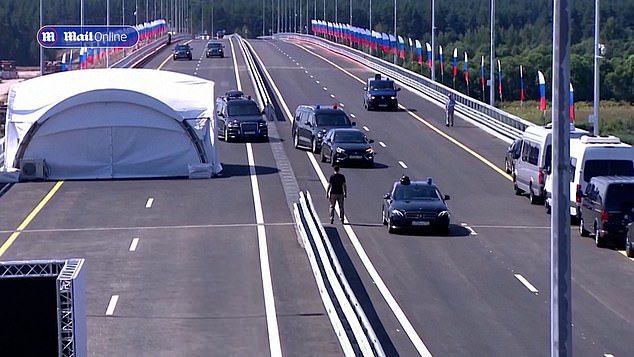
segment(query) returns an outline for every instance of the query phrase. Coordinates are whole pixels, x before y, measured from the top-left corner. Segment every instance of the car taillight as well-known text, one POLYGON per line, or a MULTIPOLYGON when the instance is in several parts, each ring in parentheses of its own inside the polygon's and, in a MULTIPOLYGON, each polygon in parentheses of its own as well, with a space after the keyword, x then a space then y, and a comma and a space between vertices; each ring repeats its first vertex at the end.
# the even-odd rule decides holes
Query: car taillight
POLYGON ((540 168, 538 170, 538 181, 540 185, 543 185, 544 183, 544 175, 543 170, 544 169, 540 168))
POLYGON ((608 212, 606 210, 602 210, 601 213, 600 218, 602 222, 607 222, 609 218, 608 212))
POLYGON ((579 184, 577 184, 576 189, 576 203, 581 203, 582 193, 581 189, 581 185, 579 184))

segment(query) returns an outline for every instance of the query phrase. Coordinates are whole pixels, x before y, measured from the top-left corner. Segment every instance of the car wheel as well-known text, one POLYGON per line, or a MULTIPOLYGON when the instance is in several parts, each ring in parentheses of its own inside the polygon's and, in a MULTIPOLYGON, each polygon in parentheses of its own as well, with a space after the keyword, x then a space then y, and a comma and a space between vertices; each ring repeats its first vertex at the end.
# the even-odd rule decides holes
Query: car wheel
POLYGON ((584 220, 581 218, 579 221, 579 232, 582 237, 588 237, 590 233, 589 231, 585 229, 584 224, 584 220))
POLYGON ((450 233, 450 229, 449 225, 439 228, 439 234, 444 236, 448 236, 450 233))
POLYGON ((511 174, 510 165, 509 167, 508 161, 505 157, 505 170, 507 174, 511 174))
POLYGON ((322 151, 320 157, 321 155, 321 162, 323 163, 327 162, 327 160, 323 150, 322 151))
POLYGON ((367 167, 369 168, 373 168, 374 166, 374 160, 370 160, 369 162, 368 160, 367 167))
MULTIPOLYGON (((551 206, 548 201, 548 199, 544 199, 544 205, 546 213, 547 214, 551 214, 551 206)), ((544 192, 544 195, 547 196, 547 192, 544 192)))
POLYGON ((299 135, 296 131, 293 136, 293 142, 294 148, 298 149, 299 147, 299 135))
POLYGON ((594 227, 595 245, 600 248, 605 247, 605 237, 601 234, 597 224, 595 223, 594 227))
POLYGON ((320 149, 317 145, 317 141, 316 138, 313 138, 311 148, 312 152, 315 153, 319 154, 321 150, 320 149))
POLYGON ((530 187, 529 185, 529 199, 531 204, 535 205, 539 203, 539 199, 538 198, 534 193, 531 185, 530 187))

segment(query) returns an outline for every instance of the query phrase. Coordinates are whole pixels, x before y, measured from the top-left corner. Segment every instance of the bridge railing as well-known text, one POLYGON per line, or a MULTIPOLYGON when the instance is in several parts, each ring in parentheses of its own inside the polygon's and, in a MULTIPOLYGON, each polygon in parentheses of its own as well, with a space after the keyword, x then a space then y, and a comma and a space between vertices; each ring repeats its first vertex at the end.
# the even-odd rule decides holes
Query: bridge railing
POLYGON ((438 104, 443 106, 449 93, 455 94, 456 102, 456 112, 501 135, 508 139, 514 139, 520 136, 526 127, 536 125, 528 121, 487 104, 476 100, 435 81, 402 67, 378 58, 359 50, 318 37, 310 35, 296 34, 274 34, 274 38, 306 41, 323 47, 361 63, 376 71, 418 91, 438 104))

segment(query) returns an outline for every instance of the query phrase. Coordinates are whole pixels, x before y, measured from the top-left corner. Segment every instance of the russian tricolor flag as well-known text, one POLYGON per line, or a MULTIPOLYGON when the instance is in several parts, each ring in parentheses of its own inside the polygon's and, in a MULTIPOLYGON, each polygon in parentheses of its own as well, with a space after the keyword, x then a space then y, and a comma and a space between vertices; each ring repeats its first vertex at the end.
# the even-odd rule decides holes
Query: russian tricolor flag
POLYGON ((422 54, 422 46, 419 40, 415 40, 416 51, 417 61, 419 65, 422 65, 423 61, 422 54))
POLYGON ((466 50, 464 53, 464 74, 467 87, 469 86, 469 80, 468 61, 468 56, 466 50))
POLYGON ((61 63, 61 71, 66 71, 66 54, 65 52, 62 56, 61 63))
POLYGON ((538 71, 538 78, 540 97, 540 109, 541 111, 545 111, 547 106, 546 98, 546 94, 545 81, 543 73, 540 71, 538 71))
POLYGON ((525 99, 524 86, 523 69, 523 66, 521 65, 519 66, 520 78, 520 100, 522 103, 525 99))
POLYGON ((453 57, 453 76, 454 82, 458 72, 458 61, 457 63, 458 52, 457 48, 454 48, 453 54, 452 59, 453 57))
POLYGON ((431 45, 427 42, 426 41, 426 46, 428 62, 428 66, 431 70, 432 67, 433 59, 432 60, 431 45))
POLYGON ((574 124, 575 118, 574 97, 574 92, 572 84, 570 83, 569 105, 569 107, 570 122, 574 124))
POLYGON ((405 43, 403 37, 399 35, 398 37, 399 47, 399 57, 403 59, 405 58, 405 43))

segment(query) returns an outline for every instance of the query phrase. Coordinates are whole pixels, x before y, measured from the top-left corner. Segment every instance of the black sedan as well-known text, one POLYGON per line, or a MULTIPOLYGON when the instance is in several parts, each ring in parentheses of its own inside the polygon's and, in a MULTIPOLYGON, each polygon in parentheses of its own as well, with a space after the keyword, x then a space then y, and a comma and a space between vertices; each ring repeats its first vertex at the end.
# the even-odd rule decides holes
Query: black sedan
POLYGON ((384 225, 387 225, 389 233, 393 233, 397 229, 417 228, 434 230, 446 235, 449 233, 450 216, 450 212, 445 202, 451 198, 447 195, 442 196, 437 186, 433 183, 431 177, 424 181, 410 181, 409 176, 403 176, 400 180, 394 183, 391 192, 386 194, 383 198, 382 211, 382 220, 384 225))
POLYGON ((180 44, 175 46, 173 53, 173 60, 184 59, 192 60, 192 48, 187 44, 180 44))
POLYGON ((374 164, 374 150, 371 145, 374 141, 368 139, 362 131, 356 128, 339 128, 329 130, 325 135, 322 143, 321 154, 321 162, 330 162, 334 165, 355 162, 359 162, 371 168, 374 164))
POLYGON ((206 58, 208 58, 216 56, 222 58, 224 57, 224 49, 223 51, 224 46, 222 43, 216 42, 209 42, 207 45, 206 54, 206 58))

